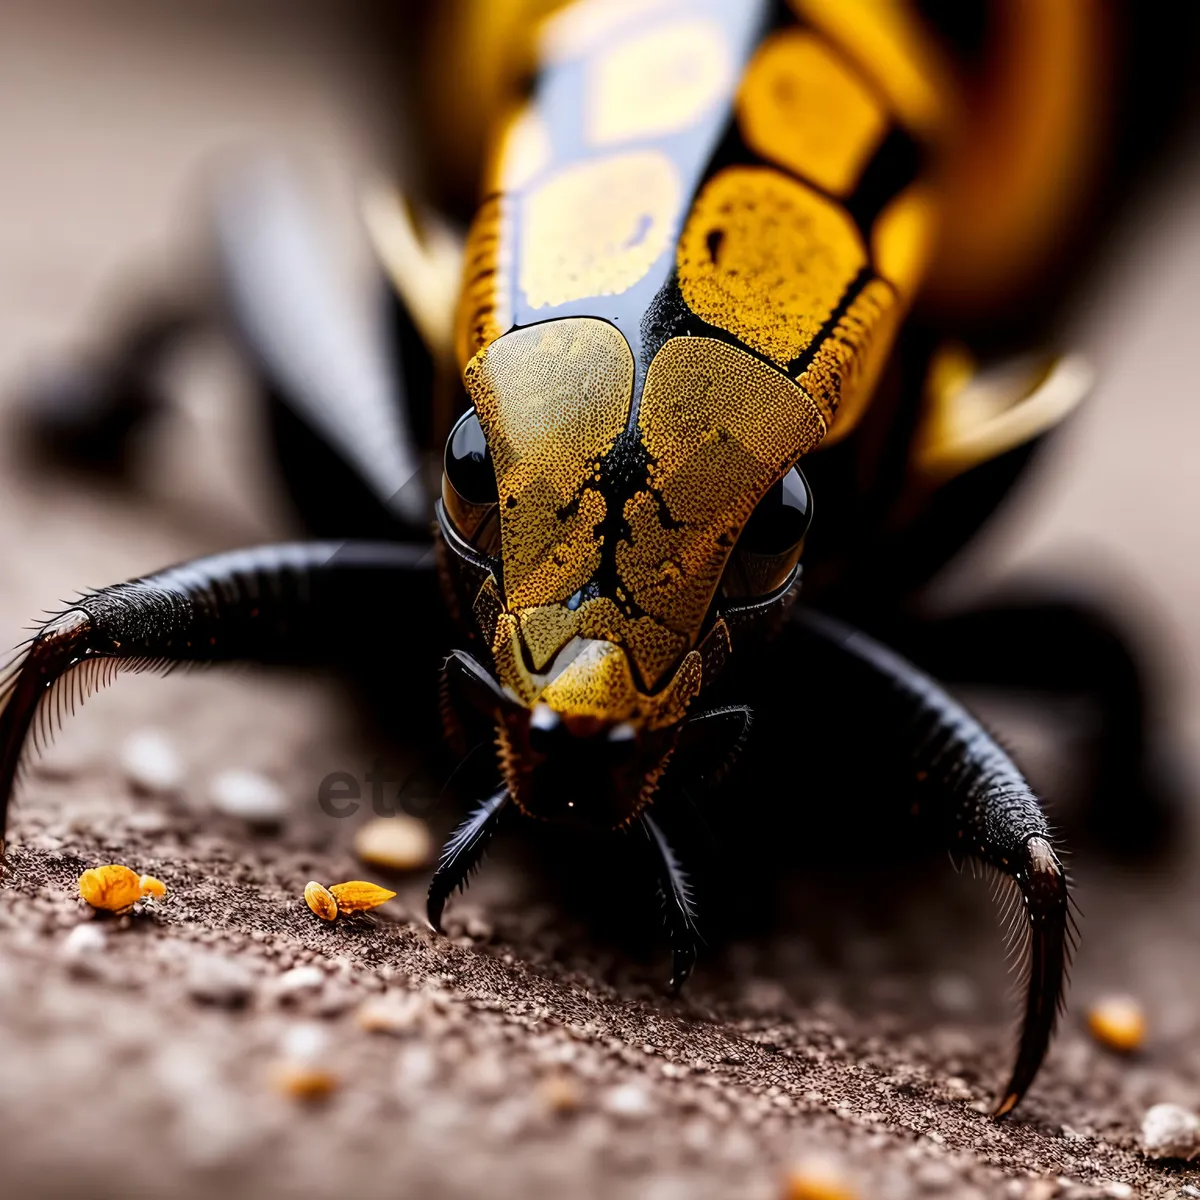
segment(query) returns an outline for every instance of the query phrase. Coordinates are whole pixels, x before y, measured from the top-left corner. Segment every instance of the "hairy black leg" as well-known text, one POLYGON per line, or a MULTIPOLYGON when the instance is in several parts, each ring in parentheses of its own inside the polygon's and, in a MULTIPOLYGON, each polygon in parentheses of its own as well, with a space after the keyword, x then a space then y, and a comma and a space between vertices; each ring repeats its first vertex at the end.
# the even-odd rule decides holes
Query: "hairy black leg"
POLYGON ((692 973, 696 961, 699 936, 691 886, 662 830, 648 813, 642 812, 640 823, 648 839, 664 923, 672 953, 672 971, 668 986, 672 993, 678 993, 692 973))
POLYGON ((705 788, 718 786, 729 774, 736 764, 746 744, 753 721, 752 709, 743 705, 730 705, 690 714, 681 729, 671 763, 672 777, 682 782, 693 783, 705 788))
POLYGON ((427 898, 427 918, 432 928, 438 932, 442 931, 441 919, 446 901, 455 889, 465 890, 471 874, 476 870, 506 811, 509 799, 507 789, 501 789, 480 804, 454 832, 443 848, 437 868, 431 880, 427 898))
POLYGON ((1015 765, 979 723, 928 676, 871 638, 828 616, 803 609, 794 614, 792 632, 801 644, 795 648, 814 676, 835 680, 866 751, 896 762, 906 789, 903 799, 915 814, 927 820, 950 850, 978 859, 1012 881, 1020 891, 1028 924, 1029 962, 1024 1022, 1015 1064, 995 1112, 1001 1116, 1011 1111, 1031 1084, 1044 1058, 1063 998, 1073 930, 1066 875, 1053 849, 1050 831, 1042 807, 1015 765))
POLYGON ((281 544, 218 554, 84 595, 44 623, 0 679, 0 836, 27 735, 37 719, 35 735, 46 732, 45 722, 83 698, 117 670, 169 670, 181 665, 244 661, 286 665, 354 662, 355 652, 375 658, 383 652, 364 630, 364 619, 384 617, 388 641, 403 653, 397 668, 408 668, 429 641, 428 627, 440 611, 431 551, 417 546, 350 542, 281 544), (408 629, 416 636, 410 641, 394 633, 408 629))
POLYGON ((1164 691, 1153 676, 1146 654, 1140 654, 1125 630, 1101 608, 1065 594, 1018 595, 974 609, 920 623, 900 631, 899 640, 908 654, 936 677, 952 682, 979 684, 1059 695, 1084 695, 1094 700, 1100 721, 1088 755, 1095 784, 1086 822, 1111 850, 1127 855, 1154 850, 1163 844, 1181 807, 1162 756, 1161 738, 1164 721, 1157 702, 1164 691))

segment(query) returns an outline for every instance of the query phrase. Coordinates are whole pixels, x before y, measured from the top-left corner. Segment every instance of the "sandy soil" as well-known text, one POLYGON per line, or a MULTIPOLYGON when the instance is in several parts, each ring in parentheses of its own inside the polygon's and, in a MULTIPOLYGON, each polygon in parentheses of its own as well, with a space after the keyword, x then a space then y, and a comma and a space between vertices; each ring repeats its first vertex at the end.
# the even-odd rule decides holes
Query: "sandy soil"
MULTIPOLYGON (((788 896, 778 930, 711 946, 684 1000, 664 1000, 654 946, 624 944, 560 911, 539 873, 503 853, 449 917, 449 938, 433 937, 419 917, 423 879, 406 880, 378 918, 320 925, 299 900, 305 880, 362 876, 347 849, 354 821, 329 821, 316 807, 316 785, 332 769, 363 775, 374 753, 343 690, 332 681, 239 675, 126 680, 89 704, 27 776, 13 821, 10 872, 0 898, 0 1158, 6 1195, 348 1196, 447 1195, 778 1196, 786 1166, 815 1153, 839 1160, 867 1197, 1200 1196, 1200 1172, 1146 1162, 1136 1146, 1142 1112, 1161 1099, 1200 1107, 1200 872, 1186 844, 1177 867, 1130 875, 1091 857, 1073 861, 1085 921, 1070 1011, 1042 1076, 1015 1119, 997 1125, 985 1113, 1007 1062, 1011 1017, 1001 942, 983 885, 940 866, 907 880, 850 873, 802 881, 788 896), (104 861, 125 861, 166 881, 169 898, 127 918, 98 922, 104 946, 83 949, 73 930, 92 919, 73 895, 80 870, 104 861), (280 831, 260 834, 209 809, 210 780, 227 766, 259 769, 282 783, 295 807, 280 831), (1117 1060, 1086 1037, 1079 1015, 1091 998, 1113 990, 1134 992, 1149 1010, 1149 1048, 1134 1060, 1117 1060), (167 731, 188 764, 186 785, 169 799, 134 793, 118 766, 123 738, 149 726, 167 731), (315 1025, 340 1088, 323 1104, 300 1104, 273 1083, 280 1057, 315 1025), (360 1009, 383 1001, 391 1033, 365 1031, 360 1009)), ((330 196, 343 199, 378 138, 367 71, 319 10, 303 25, 279 7, 202 22, 186 7, 167 20, 158 5, 9 5, 0 18, 0 386, 8 404, 35 360, 100 335, 131 275, 182 288, 199 261, 191 184, 209 152, 235 142, 274 140, 298 149, 330 196)), ((1200 654, 1194 460, 1200 417, 1193 395, 1191 337, 1200 300, 1200 174, 1186 172, 1114 257, 1078 333, 1103 368, 1097 395, 1013 517, 959 574, 964 591, 1018 568, 1068 569, 1137 608, 1174 668, 1173 737, 1195 762, 1200 654)), ((227 360, 214 353, 185 365, 181 413, 154 434, 152 464, 132 491, 97 489, 31 470, 8 435, 0 440, 0 641, 79 586, 101 584, 205 551, 293 532, 259 456, 257 428, 227 360)), ((997 712, 1019 745, 1039 749, 1026 715, 997 712)), ((455 814, 435 811, 439 833, 455 814)))

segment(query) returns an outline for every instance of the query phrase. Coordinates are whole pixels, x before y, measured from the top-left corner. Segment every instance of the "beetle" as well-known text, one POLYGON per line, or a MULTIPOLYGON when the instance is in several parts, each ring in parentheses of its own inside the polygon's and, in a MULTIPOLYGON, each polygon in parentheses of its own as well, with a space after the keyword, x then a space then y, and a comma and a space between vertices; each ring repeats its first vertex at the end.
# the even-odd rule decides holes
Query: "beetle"
MULTIPOLYGON (((640 834, 660 892, 678 989, 695 963, 698 922, 690 884, 658 813, 686 780, 717 781, 761 718, 769 728, 811 723, 823 695, 834 696, 890 775, 896 796, 948 848, 988 864, 1018 888, 1031 937, 1024 1023, 1016 1060, 995 1112, 1010 1113, 1038 1073, 1061 1003, 1073 929, 1067 876, 1039 800, 1007 753, 931 675, 865 629, 901 634, 906 603, 997 506, 1040 444, 1086 393, 1090 371, 1077 357, 1017 359, 988 372, 909 313, 921 289, 942 289, 942 314, 979 293, 1011 303, 1030 264, 1068 224, 1074 187, 1090 170, 1075 142, 1101 76, 1080 70, 1063 92, 1057 73, 1009 62, 1000 95, 1034 94, 1024 111, 1044 137, 1011 139, 1014 160, 981 192, 970 134, 956 127, 953 74, 915 15, 900 7, 803 0, 668 0, 641 5, 581 0, 522 23, 506 3, 471 14, 527 32, 533 69, 513 72, 483 176, 482 198, 459 258, 451 236, 386 190, 367 198, 366 221, 396 290, 401 347, 425 343, 437 368, 453 345, 456 381, 392 361, 347 320, 311 251, 293 196, 268 170, 223 195, 216 220, 229 312, 271 396, 284 469, 319 541, 229 551, 85 594, 40 625, 4 678, 0 716, 0 808, 5 810, 33 723, 117 671, 240 660, 298 664, 343 656, 367 600, 383 626, 369 640, 410 686, 446 613, 454 624, 439 674, 449 735, 493 738, 499 785, 450 837, 429 887, 429 922, 438 929, 448 895, 465 884, 501 823, 513 818, 640 834), (432 544, 419 447, 445 439, 432 544), (462 261, 452 327, 438 301, 462 261), (1024 155, 1051 174, 1057 208, 1024 155), (934 279, 934 239, 953 248, 934 279), (816 703, 798 705, 795 678, 816 703)), ((1107 677, 1134 669, 1108 628, 1051 605, 976 613, 911 638, 922 660, 973 678, 1057 686, 1084 659, 1107 677), (1031 652, 1031 630, 1057 628, 1058 659, 1031 652)), ((156 403, 146 372, 182 324, 174 316, 131 333, 107 371, 44 394, 43 424, 59 441, 108 455, 156 403)), ((1026 43, 1091 59, 1090 24, 1073 6, 1026 6, 1026 43)), ((1137 784, 1144 766, 1138 728, 1130 728, 1115 791, 1137 784)), ((775 779, 795 774, 779 743, 775 779)))

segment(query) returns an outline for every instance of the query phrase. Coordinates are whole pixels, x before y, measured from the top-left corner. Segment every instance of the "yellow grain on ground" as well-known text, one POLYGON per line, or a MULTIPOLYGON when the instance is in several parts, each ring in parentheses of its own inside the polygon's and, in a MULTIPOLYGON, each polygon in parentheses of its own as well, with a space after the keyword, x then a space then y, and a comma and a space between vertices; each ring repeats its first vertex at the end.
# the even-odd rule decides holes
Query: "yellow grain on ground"
POLYGON ((338 916, 338 904, 332 893, 317 881, 311 881, 305 886, 304 895, 305 902, 312 912, 322 919, 328 921, 333 921, 338 916))
POLYGON ((547 1112, 557 1116, 563 1116, 574 1112, 580 1108, 583 1098, 580 1088, 573 1080, 564 1074, 552 1074, 543 1079, 537 1089, 539 1101, 547 1112))
POLYGON ((115 864, 111 864, 86 870, 81 875, 78 882, 79 894, 91 907, 105 911, 118 912, 130 907, 142 897, 143 891, 139 875, 126 866, 115 864))
POLYGON ((275 1068, 273 1077, 276 1088, 285 1095, 297 1100, 310 1102, 324 1099, 337 1089, 339 1082, 336 1076, 330 1071, 322 1067, 301 1063, 279 1063, 275 1068))
POLYGON ((796 1164, 787 1173, 782 1194, 784 1200, 859 1200, 860 1193, 845 1170, 838 1164, 830 1160, 813 1158, 796 1164))
POLYGON ((330 886, 329 891, 336 903, 337 910, 345 913, 365 911, 375 908, 396 896, 395 892, 366 881, 351 881, 330 886))
POLYGON ((354 841, 355 853, 361 861, 387 870, 398 871, 416 871, 432 864, 435 848, 428 826, 418 818, 399 815, 391 818, 376 818, 366 823, 357 831, 354 841))
POLYGON ((1102 998, 1090 1007, 1087 1014, 1087 1024, 1089 1031, 1095 1040, 1109 1049, 1126 1054, 1135 1052, 1143 1046, 1146 1033, 1146 1022, 1144 1010, 1137 1000, 1129 996, 1115 995, 1102 998))

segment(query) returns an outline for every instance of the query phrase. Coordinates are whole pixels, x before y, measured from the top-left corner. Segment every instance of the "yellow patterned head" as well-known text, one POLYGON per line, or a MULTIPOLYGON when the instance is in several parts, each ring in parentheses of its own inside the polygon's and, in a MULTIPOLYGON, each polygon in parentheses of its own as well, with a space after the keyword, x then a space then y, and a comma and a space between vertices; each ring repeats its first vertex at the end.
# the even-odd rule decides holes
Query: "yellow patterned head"
MULTIPOLYGON (((442 498, 451 533, 488 555, 491 565, 468 600, 496 680, 513 703, 497 716, 502 760, 516 802, 542 815, 573 800, 546 747, 571 745, 578 792, 581 759, 593 759, 589 811, 621 824, 650 798, 691 706, 729 652, 728 631, 718 609, 730 585, 731 557, 758 503, 824 434, 825 422, 815 403, 780 371, 730 343, 701 337, 669 339, 651 362, 636 400, 634 355, 622 333, 609 322, 580 316, 519 328, 492 341, 470 363, 465 377, 475 410, 465 419, 482 475, 472 483, 463 464, 467 433, 451 443, 442 498)), ((774 558, 738 559, 733 596, 767 593, 788 581, 799 555, 798 539, 774 558)))

